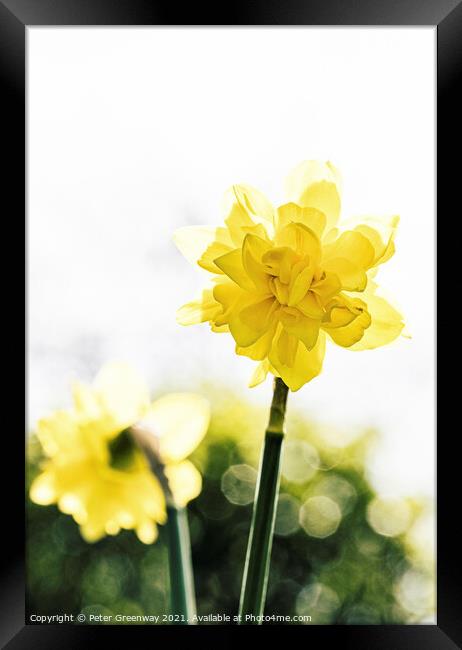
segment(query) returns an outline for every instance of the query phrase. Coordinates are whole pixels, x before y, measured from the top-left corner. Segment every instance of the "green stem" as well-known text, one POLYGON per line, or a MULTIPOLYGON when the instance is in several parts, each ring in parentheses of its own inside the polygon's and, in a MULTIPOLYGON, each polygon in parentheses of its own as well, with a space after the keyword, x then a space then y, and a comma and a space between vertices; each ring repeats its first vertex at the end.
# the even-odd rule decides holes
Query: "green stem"
POLYGON ((189 529, 188 527, 187 512, 185 508, 180 508, 170 505, 167 509, 168 518, 167 523, 169 546, 169 560, 171 595, 171 615, 179 618, 172 622, 179 625, 191 624, 196 611, 194 584, 191 557, 189 529))
POLYGON ((187 513, 186 509, 176 506, 165 471, 165 467, 160 457, 156 438, 147 427, 135 424, 130 430, 133 439, 145 456, 152 472, 159 482, 164 493, 167 505, 167 517, 168 547, 170 578, 171 606, 172 623, 179 625, 194 624, 193 618, 196 614, 196 606, 189 531, 187 513))
POLYGON ((244 572, 239 612, 240 616, 240 624, 260 624, 259 618, 263 613, 265 602, 274 527, 277 500, 280 478, 280 468, 281 452, 284 435, 284 425, 288 388, 281 378, 276 378, 274 384, 274 390, 268 426, 266 430, 263 450, 260 467, 244 572))

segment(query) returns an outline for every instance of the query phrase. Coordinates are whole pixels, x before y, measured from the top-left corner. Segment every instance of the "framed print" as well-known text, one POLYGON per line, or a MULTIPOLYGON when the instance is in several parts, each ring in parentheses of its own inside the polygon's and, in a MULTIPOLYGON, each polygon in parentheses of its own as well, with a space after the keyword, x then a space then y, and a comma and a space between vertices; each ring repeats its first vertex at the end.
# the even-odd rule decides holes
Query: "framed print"
MULTIPOLYGON (((26 344, 26 437, 9 436, 5 453, 14 472, 5 489, 1 640, 5 648, 73 648, 104 643, 116 633, 118 642, 140 645, 154 639, 233 643, 249 631, 264 643, 272 628, 310 643, 342 643, 351 648, 458 648, 462 642, 456 525, 458 460, 444 426, 437 445, 436 406, 436 214, 445 232, 456 203, 456 168, 447 153, 458 149, 456 74, 461 64, 462 4, 453 1, 386 6, 376 2, 251 4, 230 15, 174 10, 166 3, 1 0, 0 36, 7 168, 4 187, 11 223, 25 228, 26 344)), ((445 278, 458 278, 450 267, 456 256, 444 245, 445 278)), ((439 412, 455 412, 449 389, 439 403, 439 412)))

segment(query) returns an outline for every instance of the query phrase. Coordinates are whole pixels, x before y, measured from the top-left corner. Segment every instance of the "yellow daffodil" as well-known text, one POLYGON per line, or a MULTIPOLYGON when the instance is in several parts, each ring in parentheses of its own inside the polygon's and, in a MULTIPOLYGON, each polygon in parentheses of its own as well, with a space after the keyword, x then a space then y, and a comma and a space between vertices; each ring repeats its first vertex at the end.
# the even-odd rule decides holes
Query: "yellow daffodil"
POLYGON ((196 226, 179 229, 174 236, 175 243, 186 258, 212 274, 212 286, 204 290, 200 299, 184 305, 176 317, 180 324, 187 325, 208 321, 215 332, 230 332, 236 342, 236 353, 260 362, 249 385, 254 386, 264 380, 268 372, 280 377, 294 392, 321 372, 327 337, 336 344, 352 350, 372 349, 389 343, 399 336, 403 327, 402 316, 385 299, 377 294, 377 284, 373 281, 379 265, 387 261, 394 254, 394 234, 399 220, 396 216, 384 221, 368 218, 338 227, 341 206, 339 173, 332 164, 306 161, 295 168, 287 179, 286 190, 288 202, 275 209, 259 191, 247 185, 235 185, 225 195, 225 225, 217 228, 196 226))
POLYGON ((83 537, 90 542, 96 541, 106 534, 115 535, 122 529, 134 529, 140 540, 146 543, 152 543, 157 537, 157 525, 166 521, 165 493, 158 478, 151 470, 145 456, 134 443, 129 430, 142 420, 150 423, 151 445, 156 448, 159 465, 166 477, 176 505, 181 507, 200 493, 202 477, 192 463, 186 459, 206 434, 210 416, 208 402, 199 396, 187 393, 169 394, 150 404, 148 391, 141 379, 125 364, 108 364, 100 372, 91 386, 75 383, 73 391, 73 405, 71 409, 58 411, 38 423, 37 434, 47 458, 42 471, 32 484, 30 494, 32 501, 42 505, 57 504, 61 511, 71 515, 79 525, 83 537))

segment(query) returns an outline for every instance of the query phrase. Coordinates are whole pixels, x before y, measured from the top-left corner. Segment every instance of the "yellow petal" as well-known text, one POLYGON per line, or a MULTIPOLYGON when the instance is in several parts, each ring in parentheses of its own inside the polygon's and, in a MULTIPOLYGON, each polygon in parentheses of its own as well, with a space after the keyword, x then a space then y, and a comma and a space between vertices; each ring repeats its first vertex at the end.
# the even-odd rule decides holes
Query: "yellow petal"
POLYGON ((226 217, 237 206, 240 210, 240 217, 243 224, 257 223, 263 220, 273 223, 274 211, 270 202, 262 192, 251 186, 246 184, 235 184, 225 193, 224 202, 224 209, 226 217))
POLYGON ((283 283, 280 278, 274 277, 270 279, 269 284, 272 293, 280 304, 287 304, 289 300, 289 286, 283 283))
POLYGON ((239 355, 246 356, 254 360, 263 360, 268 354, 271 347, 274 336, 275 335, 276 323, 275 323, 255 342, 248 346, 244 347, 237 345, 236 348, 236 353, 239 355))
POLYGON ((223 301, 223 305, 225 309, 224 313, 215 322, 222 324, 227 323, 230 331, 234 339, 238 346, 246 347, 255 343, 271 325, 273 312, 277 305, 273 305, 274 299, 272 296, 259 294, 255 292, 246 292, 238 288, 239 293, 233 295, 228 289, 225 284, 214 289, 214 294, 219 302, 223 301), (264 319, 262 324, 257 321, 260 314, 264 319))
POLYGON ((259 218, 264 219, 272 223, 274 212, 273 207, 264 194, 249 185, 241 184, 233 186, 233 191, 237 201, 243 210, 252 218, 259 218))
POLYGON ((88 523, 80 526, 80 532, 84 540, 88 543, 94 543, 98 541, 105 536, 105 531, 104 526, 100 525, 97 526, 92 523, 88 523))
POLYGON ((254 343, 269 329, 274 312, 278 308, 278 304, 274 297, 270 297, 251 304, 247 306, 239 312, 239 319, 234 325, 231 325, 233 336, 236 333, 235 339, 239 339, 238 345, 243 346, 250 345, 254 343))
MULTIPOLYGON (((245 291, 232 281, 228 280, 216 285, 213 290, 214 298, 222 305, 222 313, 216 317, 214 323, 215 327, 231 326, 238 317, 239 312, 245 307, 253 302, 261 300, 262 296, 254 292, 253 293, 245 291)), ((237 325, 241 322, 238 320, 237 325)))
MULTIPOLYGON (((311 318, 318 319, 322 318, 324 314, 324 311, 317 297, 317 294, 312 291, 309 291, 302 300, 298 302, 297 309, 301 311, 303 315, 311 318)), ((335 284, 336 291, 340 290, 340 284, 339 282, 335 284)), ((322 285, 321 290, 322 292, 322 285)))
POLYGON ((294 250, 285 245, 280 247, 275 247, 267 251, 262 257, 262 262, 267 273, 274 276, 278 276, 281 282, 288 284, 290 281, 292 269, 297 260, 297 256, 294 250))
POLYGON ((269 357, 269 361, 286 384, 292 391, 296 391, 315 377, 321 372, 325 351, 325 334, 320 330, 317 342, 314 348, 310 351, 302 344, 298 342, 293 365, 290 367, 285 365, 279 357, 277 344, 273 344, 269 357))
POLYGON ((322 326, 327 329, 332 328, 344 327, 349 324, 366 308, 366 304, 362 301, 358 299, 353 299, 346 296, 346 294, 340 294, 326 305, 326 312, 323 318, 322 326))
POLYGON ((135 530, 137 535, 141 542, 145 544, 151 544, 157 540, 158 534, 158 530, 156 524, 151 520, 147 519, 137 526, 135 530))
POLYGON ((217 257, 221 256, 233 250, 231 246, 226 246, 218 242, 214 242, 208 247, 202 257, 197 262, 200 267, 210 272, 219 274, 223 272, 219 268, 214 261, 217 257))
POLYGON ((297 305, 306 295, 311 285, 313 277, 313 267, 309 266, 301 270, 297 269, 291 282, 288 299, 288 305, 291 306, 297 305))
POLYGON ((112 520, 108 520, 105 525, 105 530, 106 534, 112 536, 117 535, 120 531, 121 530, 120 526, 116 522, 112 520))
POLYGON ((232 186, 225 194, 224 203, 225 222, 231 238, 235 246, 240 246, 246 233, 250 232, 254 229, 254 233, 264 237, 269 229, 271 235, 273 227, 273 208, 270 203, 262 193, 250 186, 241 184, 232 186))
POLYGON ((266 378, 270 368, 270 365, 268 359, 265 359, 259 363, 253 373, 249 382, 249 389, 256 386, 263 382, 266 378))
POLYGON ((225 333, 229 332, 229 327, 227 324, 221 325, 217 325, 216 322, 211 322, 210 325, 211 325, 211 329, 213 332, 220 333, 225 333))
POLYGON ((326 225, 326 217, 324 213, 313 207, 302 207, 294 203, 288 203, 278 207, 276 215, 276 231, 280 230, 290 223, 300 223, 309 228, 321 239, 326 225))
POLYGON ((338 237, 339 235, 339 228, 335 227, 328 230, 326 230, 323 236, 323 244, 326 245, 333 243, 338 237))
MULTIPOLYGON (((337 276, 343 289, 350 291, 362 291, 366 288, 367 282, 367 276, 365 271, 354 263, 347 259, 343 258, 333 258, 323 263, 323 267, 327 272, 332 273, 337 276)), ((313 291, 317 290, 313 287, 311 287, 313 291)))
POLYGON ((362 297, 367 305, 367 309, 371 318, 371 324, 365 332, 360 341, 350 347, 351 350, 364 350, 377 348, 387 344, 398 338, 404 327, 402 316, 387 300, 382 297, 378 296, 371 290, 366 292, 362 297))
POLYGON ((340 193, 340 177, 336 168, 329 162, 325 163, 314 161, 305 161, 298 165, 289 175, 286 181, 286 195, 289 200, 303 207, 309 207, 317 209, 326 216, 326 224, 328 229, 332 228, 337 223, 340 213, 341 204, 340 193))
POLYGON ((296 337, 291 335, 284 327, 279 334, 275 341, 277 352, 277 356, 281 364, 285 367, 292 367, 294 363, 299 343, 296 337))
POLYGON ((157 479, 147 467, 144 473, 140 471, 136 477, 123 477, 126 482, 129 489, 129 496, 128 503, 131 509, 132 513, 135 513, 135 520, 139 521, 142 514, 146 514, 150 518, 161 524, 165 523, 166 519, 166 507, 164 491, 157 479))
POLYGON ((203 438, 208 428, 210 420, 210 403, 202 397, 192 393, 173 393, 164 396, 154 402, 151 406, 144 420, 152 426, 158 438, 161 457, 165 463, 176 462, 184 459, 196 448, 203 438))
POLYGON ((100 398, 93 386, 85 384, 79 381, 74 381, 72 384, 72 395, 74 406, 77 416, 79 419, 83 418, 89 420, 96 420, 101 417, 102 406, 100 398))
POLYGON ((213 296, 215 300, 221 304, 224 312, 228 312, 233 307, 236 302, 246 295, 246 292, 231 280, 226 279, 226 281, 218 283, 213 289, 213 296))
POLYGON ((310 265, 316 267, 321 258, 321 246, 320 241, 315 232, 302 224, 294 223, 290 223, 277 233, 275 240, 276 246, 288 247, 295 251, 301 256, 308 256, 310 265))
POLYGON ((190 461, 186 460, 177 464, 170 464, 166 466, 165 471, 174 499, 176 505, 180 507, 185 507, 187 503, 199 495, 202 487, 202 479, 201 475, 194 465, 190 461))
POLYGON ((202 292, 202 298, 183 305, 177 312, 177 322, 182 325, 188 325, 201 323, 206 321, 213 320, 221 311, 221 305, 213 298, 213 289, 207 289, 202 292))
POLYGON ((37 436, 46 454, 51 457, 61 450, 67 450, 71 452, 79 443, 79 433, 78 422, 74 414, 69 411, 59 410, 47 417, 39 420, 37 427, 37 436))
POLYGON ((57 501, 57 505, 61 512, 72 515, 77 524, 83 524, 87 522, 88 518, 84 500, 81 493, 82 491, 77 489, 75 494, 71 492, 62 494, 60 498, 57 501))
POLYGON ((129 365, 122 363, 112 363, 104 365, 93 382, 93 386, 108 413, 110 413, 112 419, 118 426, 119 430, 129 427, 142 417, 150 402, 148 389, 144 381, 129 365))
POLYGON ((287 333, 295 337, 300 341, 310 350, 315 346, 318 337, 320 326, 320 320, 308 318, 295 309, 291 310, 286 308, 281 310, 280 320, 287 333))
POLYGON ((215 263, 221 270, 224 273, 239 286, 243 289, 251 291, 255 289, 255 286, 244 267, 242 257, 242 251, 240 247, 216 259, 215 258, 215 263))
POLYGON ((343 309, 333 309, 330 315, 330 321, 328 325, 323 322, 323 327, 327 332, 333 341, 340 346, 349 348, 362 339, 365 332, 371 323, 371 318, 363 301, 357 299, 352 301, 355 312, 343 309))
POLYGON ((234 246, 229 233, 226 228, 216 228, 205 226, 192 226, 178 229, 174 234, 173 240, 177 247, 187 260, 194 264, 198 264, 206 270, 216 273, 221 273, 221 270, 214 264, 213 260, 218 257, 232 250, 234 246))
POLYGON ((30 489, 30 497, 33 502, 42 505, 49 505, 56 502, 57 496, 57 492, 55 482, 55 477, 53 472, 45 471, 36 477, 33 482, 30 489))
POLYGON ((395 251, 394 239, 399 222, 399 216, 388 217, 390 218, 364 217, 354 220, 356 223, 354 230, 366 237, 374 249, 374 258, 372 267, 382 264, 392 257, 395 251))
POLYGON ((246 272, 248 277, 252 280, 254 287, 264 292, 268 292, 268 283, 269 277, 265 269, 262 259, 271 247, 270 243, 255 235, 247 234, 243 242, 242 251, 242 263, 246 272))
POLYGON ((325 245, 323 249, 323 265, 326 269, 326 264, 330 259, 339 258, 345 259, 361 269, 366 270, 373 264, 375 256, 375 250, 368 238, 359 232, 350 230, 344 232, 331 244, 325 245))
POLYGON ((324 304, 334 296, 341 290, 342 286, 338 276, 334 273, 330 273, 328 272, 323 279, 313 282, 311 286, 311 291, 320 298, 321 302, 324 304))

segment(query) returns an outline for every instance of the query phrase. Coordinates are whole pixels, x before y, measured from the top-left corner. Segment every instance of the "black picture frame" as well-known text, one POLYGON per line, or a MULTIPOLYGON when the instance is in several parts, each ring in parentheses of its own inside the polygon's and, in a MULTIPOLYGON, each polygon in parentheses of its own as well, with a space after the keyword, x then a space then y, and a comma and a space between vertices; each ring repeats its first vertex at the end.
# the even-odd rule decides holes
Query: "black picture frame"
MULTIPOLYGON (((3 129, 3 158, 6 163, 2 186, 3 203, 10 206, 3 223, 20 228, 20 237, 24 235, 25 159, 26 29, 33 26, 141 25, 162 26, 234 25, 415 26, 434 26, 437 31, 437 131, 438 183, 437 213, 447 222, 460 210, 457 193, 460 183, 460 162, 453 164, 448 153, 460 150, 460 104, 457 100, 457 74, 462 68, 462 0, 402 0, 398 3, 379 0, 319 0, 315 2, 292 0, 262 0, 232 3, 219 11, 209 3, 179 7, 174 3, 151 0, 0 0, 0 67, 2 87, 3 129)), ((114 626, 109 627, 25 625, 24 518, 23 514, 24 440, 13 426, 15 436, 10 436, 8 446, 8 465, 14 469, 14 490, 10 479, 7 496, 2 499, 3 521, 9 521, 8 532, 3 534, 0 616, 0 642, 10 650, 25 648, 79 648, 108 642, 108 637, 117 634, 118 643, 140 648, 146 635, 157 643, 172 641, 172 635, 184 635, 193 643, 204 637, 210 642, 234 644, 244 634, 265 635, 275 633, 275 626, 256 628, 229 627, 223 635, 223 627, 153 628, 114 626)), ((319 644, 340 644, 347 648, 377 650, 419 649, 444 650, 462 647, 461 583, 457 577, 459 566, 456 499, 460 456, 452 450, 457 425, 453 423, 450 429, 444 429, 438 447, 438 554, 437 625, 371 626, 317 626, 284 628, 284 638, 301 631, 304 641, 314 647, 319 644)), ((439 401, 439 412, 452 412, 456 403, 448 389, 439 401)), ((457 248, 445 268, 445 278, 457 256, 457 248)))

